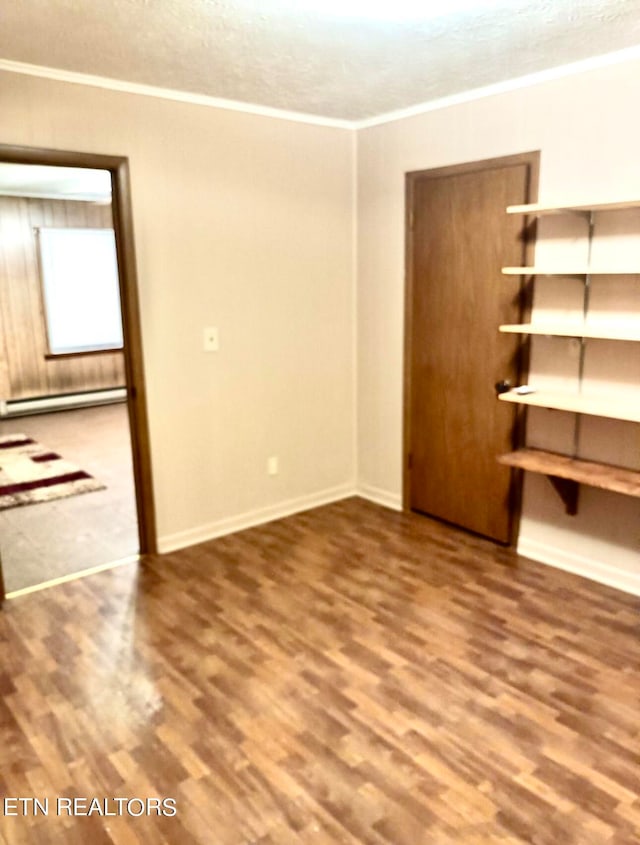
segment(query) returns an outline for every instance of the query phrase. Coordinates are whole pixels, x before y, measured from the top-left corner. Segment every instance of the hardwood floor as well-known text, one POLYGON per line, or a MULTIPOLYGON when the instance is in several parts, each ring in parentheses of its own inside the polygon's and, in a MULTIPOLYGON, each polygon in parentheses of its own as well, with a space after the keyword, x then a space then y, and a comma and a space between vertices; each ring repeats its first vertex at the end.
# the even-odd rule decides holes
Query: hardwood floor
POLYGON ((124 567, 7 603, 0 617, 0 795, 51 799, 49 814, 0 818, 1 843, 270 845, 421 845, 533 843, 539 845, 634 845, 640 842, 640 600, 525 560, 504 549, 419 516, 397 514, 355 498, 133 566, 124 567), (58 797, 175 798, 176 816, 55 816, 58 797))

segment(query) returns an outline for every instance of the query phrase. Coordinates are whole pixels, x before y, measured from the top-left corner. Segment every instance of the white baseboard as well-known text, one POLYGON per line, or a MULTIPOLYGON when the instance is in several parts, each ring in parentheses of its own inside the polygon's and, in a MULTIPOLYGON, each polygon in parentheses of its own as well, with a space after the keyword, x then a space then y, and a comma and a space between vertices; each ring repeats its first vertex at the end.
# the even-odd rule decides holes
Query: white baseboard
POLYGON ((116 561, 99 565, 82 570, 28 587, 22 588, 6 593, 5 598, 8 600, 17 598, 46 589, 83 578, 90 575, 117 568, 121 566, 133 563, 138 563, 140 558, 139 554, 135 554, 116 561))
POLYGON ((357 495, 368 500, 397 511, 402 511, 402 500, 400 495, 366 484, 358 484, 357 489, 357 495))
POLYGON ((230 517, 183 531, 159 537, 158 542, 158 551, 163 554, 174 551, 219 537, 289 516, 307 510, 357 495, 355 483, 349 483, 298 498, 289 500, 270 506, 230 517))
POLYGON ((640 572, 631 572, 613 567, 594 559, 589 558, 536 541, 525 538, 518 541, 517 550, 518 554, 536 561, 583 577, 640 597, 640 572))

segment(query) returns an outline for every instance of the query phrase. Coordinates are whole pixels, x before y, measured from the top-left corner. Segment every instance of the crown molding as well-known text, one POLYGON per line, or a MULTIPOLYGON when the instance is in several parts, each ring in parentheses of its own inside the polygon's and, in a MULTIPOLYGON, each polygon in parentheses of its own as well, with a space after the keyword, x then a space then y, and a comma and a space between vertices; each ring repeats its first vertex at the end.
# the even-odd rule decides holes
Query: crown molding
POLYGON ((597 56, 549 69, 441 98, 354 122, 351 127, 356 130, 361 130, 439 110, 545 83, 551 81, 626 62, 640 59, 640 44, 623 50, 597 56))
POLYGON ((602 68, 640 59, 640 44, 631 47, 482 87, 429 101, 368 118, 357 120, 340 119, 291 111, 161 87, 5 59, 0 58, 0 71, 8 72, 133 94, 170 100, 219 109, 302 123, 357 131, 502 94, 602 68))
POLYGON ((0 59, 0 71, 4 71, 19 74, 133 94, 158 98, 225 110, 239 112, 288 121, 350 130, 354 128, 353 121, 296 112, 182 91, 72 71, 20 62, 6 59, 0 59))

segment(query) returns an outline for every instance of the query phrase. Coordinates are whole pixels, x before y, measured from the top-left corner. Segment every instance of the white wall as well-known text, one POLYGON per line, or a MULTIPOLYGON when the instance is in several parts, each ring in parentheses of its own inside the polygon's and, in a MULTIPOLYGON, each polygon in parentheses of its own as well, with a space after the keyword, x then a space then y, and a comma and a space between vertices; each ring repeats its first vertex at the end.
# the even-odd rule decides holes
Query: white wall
MULTIPOLYGON (((638 60, 440 109, 365 129, 358 133, 358 380, 359 483, 365 491, 390 504, 399 504, 401 490, 402 371, 404 271, 404 176, 406 172, 541 149, 540 201, 584 200, 588 202, 640 197, 640 157, 638 151, 640 80, 640 64, 638 60)), ((640 592, 640 500, 582 487, 580 513, 575 517, 567 516, 546 478, 527 475, 519 548, 531 556, 640 592)), ((634 424, 586 420, 584 430, 585 453, 640 468, 640 433, 634 424)), ((619 364, 616 389, 637 395, 640 363, 636 346, 606 347, 607 379, 619 364)), ((531 416, 532 439, 560 449, 566 440, 557 412, 541 411, 531 416)), ((630 286, 626 291, 616 283, 619 299, 610 301, 608 307, 638 309, 638 280, 626 279, 630 286)), ((545 350, 541 344, 533 356, 531 381, 544 370, 545 350)), ((535 305, 540 309, 553 305, 542 289, 535 305)), ((602 386, 594 368, 584 388, 602 386)))
POLYGON ((354 447, 352 201, 352 133, 345 129, 312 125, 8 73, 0 73, 0 143, 129 156, 130 162, 155 491, 161 548, 172 547, 352 490, 355 480, 354 447), (201 350, 203 326, 219 326, 220 352, 206 355, 201 350), (270 455, 279 456, 280 474, 267 477, 266 462, 270 455))

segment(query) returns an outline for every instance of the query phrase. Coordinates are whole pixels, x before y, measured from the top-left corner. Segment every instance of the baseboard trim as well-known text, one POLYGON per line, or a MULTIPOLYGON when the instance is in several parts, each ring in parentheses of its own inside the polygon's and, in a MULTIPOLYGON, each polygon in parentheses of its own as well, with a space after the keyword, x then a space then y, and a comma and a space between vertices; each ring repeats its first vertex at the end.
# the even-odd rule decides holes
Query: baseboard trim
POLYGON ((557 548, 531 539, 521 538, 518 543, 517 550, 518 554, 541 563, 563 570, 634 595, 640 596, 640 573, 630 572, 606 565, 599 561, 557 548))
POLYGON ((140 559, 140 554, 134 554, 118 560, 85 569, 28 587, 22 588, 6 593, 5 599, 9 600, 14 599, 56 586, 74 581, 92 575, 117 568, 127 564, 138 563, 140 559))
POLYGON ((161 555, 263 524, 353 496, 357 495, 355 483, 349 483, 312 494, 285 501, 274 505, 248 512, 182 531, 160 537, 158 541, 158 549, 161 555))
POLYGON ((402 501, 400 495, 366 484, 359 484, 357 488, 357 495, 370 501, 397 511, 402 511, 402 501))

